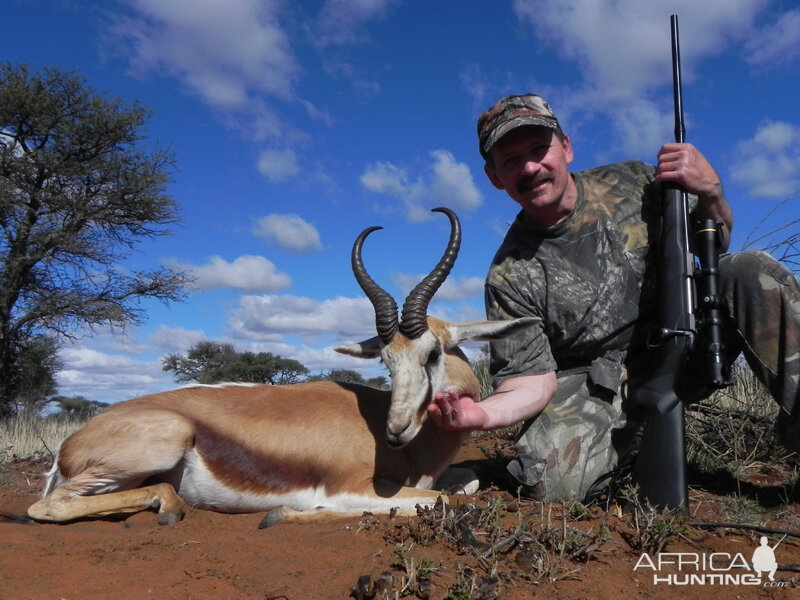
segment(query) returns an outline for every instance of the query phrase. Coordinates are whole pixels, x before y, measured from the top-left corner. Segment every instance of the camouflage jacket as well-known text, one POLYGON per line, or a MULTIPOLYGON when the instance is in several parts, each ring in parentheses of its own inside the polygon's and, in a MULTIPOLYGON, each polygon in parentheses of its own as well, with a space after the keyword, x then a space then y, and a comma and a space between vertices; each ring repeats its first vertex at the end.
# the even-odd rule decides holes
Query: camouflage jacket
POLYGON ((632 364, 646 356, 645 337, 655 323, 656 280, 650 246, 657 247, 660 200, 659 188, 653 181, 656 169, 641 162, 629 161, 571 174, 579 191, 575 209, 565 220, 550 228, 537 228, 522 211, 510 228, 490 267, 486 283, 486 312, 489 319, 505 319, 534 315, 543 319, 540 325, 515 336, 492 344, 491 367, 495 386, 506 378, 522 375, 536 375, 591 365, 598 362, 611 363, 612 369, 601 376, 611 380, 604 386, 616 391, 625 364, 630 371, 632 364))

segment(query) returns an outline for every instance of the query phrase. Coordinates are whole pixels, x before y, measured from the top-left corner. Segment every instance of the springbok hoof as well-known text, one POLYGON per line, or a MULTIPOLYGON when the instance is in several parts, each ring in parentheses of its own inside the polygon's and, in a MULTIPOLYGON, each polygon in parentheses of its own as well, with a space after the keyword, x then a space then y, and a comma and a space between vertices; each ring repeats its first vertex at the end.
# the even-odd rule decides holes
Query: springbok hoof
POLYGON ((259 524, 258 529, 265 529, 282 522, 284 518, 283 511, 283 507, 279 507, 269 510, 265 516, 259 524))
POLYGON ((181 514, 177 513, 167 512, 160 512, 157 516, 157 521, 159 526, 170 525, 177 523, 181 520, 181 514))

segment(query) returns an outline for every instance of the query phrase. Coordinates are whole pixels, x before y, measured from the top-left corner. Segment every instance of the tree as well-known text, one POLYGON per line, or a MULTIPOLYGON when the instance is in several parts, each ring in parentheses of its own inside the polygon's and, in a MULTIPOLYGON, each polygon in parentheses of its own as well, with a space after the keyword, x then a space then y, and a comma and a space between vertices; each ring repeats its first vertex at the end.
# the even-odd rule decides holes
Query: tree
POLYGON ((109 406, 107 403, 88 400, 81 396, 68 397, 58 396, 51 399, 50 402, 57 403, 60 409, 60 414, 72 418, 87 420, 100 412, 109 406))
POLYGON ((176 381, 184 383, 194 381, 204 384, 209 384, 225 381, 266 383, 280 385, 298 382, 309 370, 299 362, 269 353, 237 352, 232 345, 209 341, 201 341, 187 351, 185 355, 171 354, 162 359, 162 370, 174 372, 176 381))
POLYGON ((385 376, 378 376, 366 379, 357 371, 345 369, 333 369, 325 373, 308 377, 307 381, 323 381, 327 380, 348 383, 353 383, 371 386, 380 389, 389 389, 389 383, 385 376))
POLYGON ((57 387, 55 375, 63 367, 58 355, 58 347, 57 340, 51 336, 43 335, 30 336, 14 347, 11 353, 12 364, 10 369, 11 377, 5 383, 5 387, 13 401, 9 408, 16 413, 27 411, 36 414, 45 406, 48 397, 56 393, 57 387))
POLYGON ((176 204, 165 192, 176 160, 170 150, 146 147, 142 130, 150 112, 137 103, 129 105, 96 92, 78 75, 51 67, 35 73, 29 66, 0 65, 0 415, 8 412, 15 399, 15 354, 39 335, 74 337, 80 326, 140 324, 145 316, 139 300, 152 297, 166 302, 182 298, 188 278, 184 272, 165 268, 137 271, 119 267, 141 241, 170 233, 167 227, 178 222, 176 204))

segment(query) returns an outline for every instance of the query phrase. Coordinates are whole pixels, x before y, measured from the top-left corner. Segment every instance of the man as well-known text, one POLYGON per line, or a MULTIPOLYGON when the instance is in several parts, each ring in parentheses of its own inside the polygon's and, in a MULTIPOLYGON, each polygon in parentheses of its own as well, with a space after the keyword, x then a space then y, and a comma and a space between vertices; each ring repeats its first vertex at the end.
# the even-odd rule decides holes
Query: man
MULTIPOLYGON (((723 245, 726 250, 734 220, 716 171, 693 145, 670 143, 660 149, 656 168, 634 160, 576 173, 568 171, 574 152, 551 107, 537 94, 505 97, 478 118, 478 136, 487 176, 495 187, 506 192, 522 209, 493 260, 486 282, 487 317, 495 320, 536 315, 541 325, 491 346, 491 368, 496 392, 482 402, 456 393, 439 394, 427 412, 443 427, 458 429, 494 429, 525 421, 509 471, 532 496, 549 501, 581 500, 598 489, 610 472, 628 460, 639 425, 627 392, 648 375, 652 357, 645 340, 657 322, 656 268, 652 250, 658 246, 658 224, 662 184, 678 184, 689 192, 694 216, 722 222, 723 245)), ((764 253, 729 254, 720 258, 720 291, 727 305, 723 336, 730 362, 741 352, 781 406, 781 431, 785 442, 800 447, 798 385, 800 374, 800 283, 789 270, 764 253)))

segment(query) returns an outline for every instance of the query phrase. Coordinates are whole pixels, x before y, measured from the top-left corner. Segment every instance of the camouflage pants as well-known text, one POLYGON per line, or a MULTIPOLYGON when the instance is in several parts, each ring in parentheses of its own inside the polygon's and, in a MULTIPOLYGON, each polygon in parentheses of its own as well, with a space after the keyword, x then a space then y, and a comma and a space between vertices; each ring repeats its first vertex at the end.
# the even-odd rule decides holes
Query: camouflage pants
POLYGON ((508 465, 509 472, 525 487, 528 494, 535 498, 547 501, 583 500, 598 479, 612 471, 630 450, 630 442, 637 427, 627 419, 619 389, 613 392, 593 383, 588 370, 559 374, 557 393, 543 412, 525 426, 516 444, 517 455, 508 465))
MULTIPOLYGON (((625 377, 622 372, 612 373, 601 364, 593 364, 591 368, 558 374, 558 388, 554 398, 539 416, 526 424, 516 446, 519 455, 508 464, 508 470, 535 497, 548 501, 583 500, 598 481, 630 457, 640 424, 629 416, 622 391, 625 377)), ((765 384, 781 407, 779 430, 783 443, 792 449, 800 450, 800 403, 798 399, 798 382, 800 378, 800 282, 792 272, 764 252, 752 252, 726 255, 720 258, 720 292, 727 306, 728 317, 723 337, 730 363, 742 353, 757 377, 765 384)))
POLYGON ((741 352, 756 376, 768 389, 781 408, 778 425, 782 443, 793 450, 800 450, 800 402, 798 402, 800 377, 800 281, 790 270, 764 252, 728 254, 720 259, 720 291, 727 304, 731 326, 726 329, 724 339, 731 361, 741 352))

